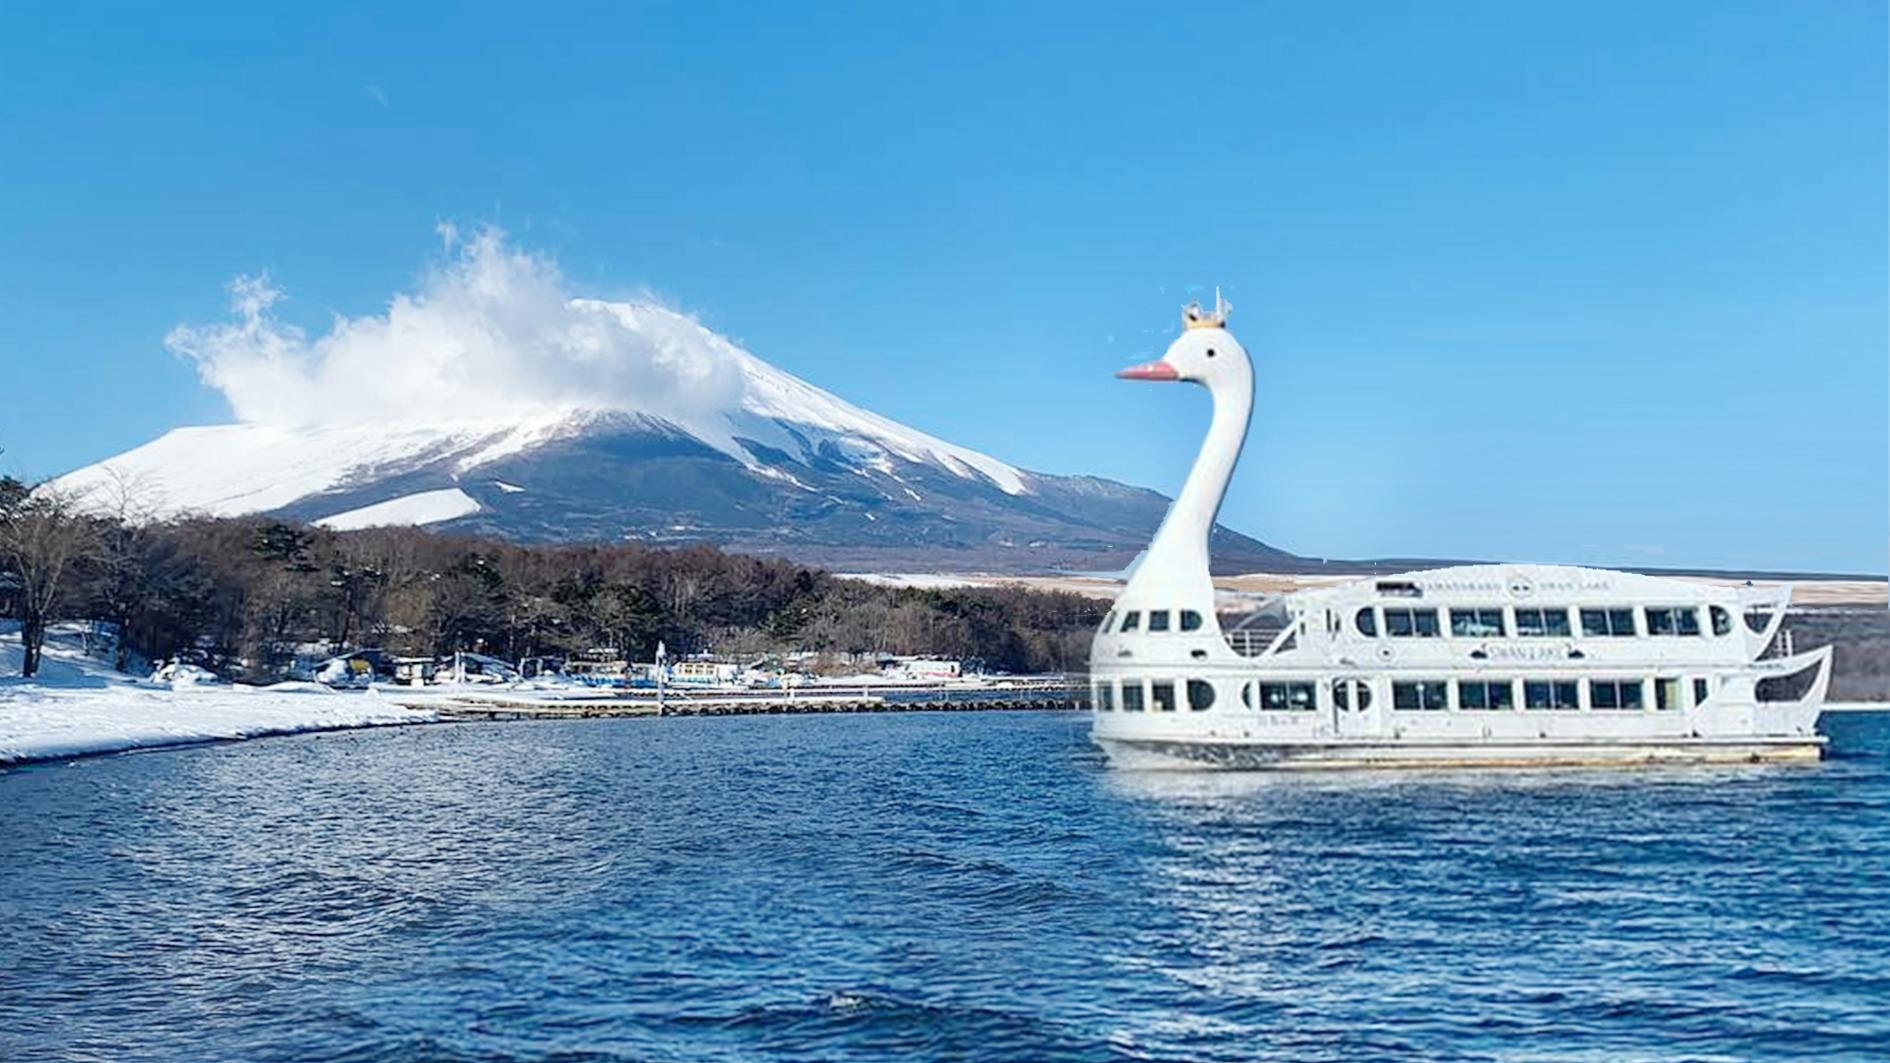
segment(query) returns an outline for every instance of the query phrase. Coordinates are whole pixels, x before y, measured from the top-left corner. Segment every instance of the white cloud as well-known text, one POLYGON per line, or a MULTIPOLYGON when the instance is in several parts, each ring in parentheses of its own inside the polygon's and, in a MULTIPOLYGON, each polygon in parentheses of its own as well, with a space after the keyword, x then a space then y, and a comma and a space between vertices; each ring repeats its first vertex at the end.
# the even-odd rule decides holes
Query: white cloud
POLYGON ((382 314, 337 318, 315 337, 274 315, 283 294, 267 274, 237 279, 231 286, 233 321, 175 327, 165 339, 170 350, 194 363, 204 382, 224 394, 238 420, 273 427, 334 427, 337 431, 389 435, 398 430, 486 423, 570 425, 564 414, 577 411, 624 412, 655 417, 766 475, 793 477, 766 464, 752 443, 805 458, 835 447, 878 469, 892 456, 931 462, 961 477, 983 476, 1013 495, 1028 489, 1017 468, 874 414, 768 365, 689 316, 647 301, 613 302, 575 296, 550 258, 509 247, 502 233, 488 228, 469 237, 447 222, 435 227, 443 250, 412 291, 395 294, 382 314))
POLYGON ((681 415, 740 407, 745 379, 736 349, 688 317, 661 309, 575 299, 554 261, 507 245, 503 232, 487 228, 467 238, 448 222, 437 228, 444 251, 411 292, 396 293, 383 313, 351 318, 339 316, 317 337, 278 319, 273 312, 283 293, 265 273, 231 283, 233 322, 177 326, 166 338, 167 348, 195 363, 204 382, 223 393, 239 420, 273 424, 323 424, 399 419, 464 419, 578 407, 681 415))

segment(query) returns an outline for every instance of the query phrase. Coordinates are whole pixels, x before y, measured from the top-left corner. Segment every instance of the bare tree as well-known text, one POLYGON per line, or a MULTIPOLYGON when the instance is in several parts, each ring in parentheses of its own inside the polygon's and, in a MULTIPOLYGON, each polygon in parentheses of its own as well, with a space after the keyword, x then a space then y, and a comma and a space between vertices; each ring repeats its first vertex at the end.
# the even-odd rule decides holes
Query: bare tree
POLYGON ((46 485, 28 490, 16 480, 0 482, 0 565, 10 571, 17 586, 13 597, 16 617, 20 621, 24 652, 22 674, 30 678, 38 672, 47 626, 57 616, 62 590, 71 567, 90 549, 95 533, 92 523, 79 512, 74 496, 46 485))
POLYGON ((110 620, 117 629, 114 665, 119 672, 128 671, 131 655, 131 617, 148 593, 151 574, 145 556, 150 548, 150 528, 157 513, 152 501, 152 485, 148 476, 107 465, 103 467, 105 479, 86 499, 86 509, 100 518, 94 525, 96 536, 94 556, 96 571, 95 588, 102 619, 110 620))

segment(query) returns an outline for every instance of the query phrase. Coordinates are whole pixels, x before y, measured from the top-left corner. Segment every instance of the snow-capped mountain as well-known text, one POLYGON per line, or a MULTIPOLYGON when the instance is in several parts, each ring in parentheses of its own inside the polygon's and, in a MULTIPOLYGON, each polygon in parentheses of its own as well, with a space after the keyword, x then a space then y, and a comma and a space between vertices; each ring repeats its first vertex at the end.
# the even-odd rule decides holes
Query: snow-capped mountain
MULTIPOLYGON (((177 429, 145 445, 60 478, 58 486, 102 496, 130 495, 158 515, 268 513, 344 529, 380 524, 416 524, 537 541, 703 542, 859 568, 926 566, 1014 570, 1117 567, 1145 545, 1168 500, 1153 492, 1098 479, 1033 473, 882 417, 774 367, 683 314, 646 304, 571 299, 560 350, 584 350, 588 328, 636 336, 646 371, 659 374, 647 388, 616 373, 595 403, 565 391, 464 417, 440 412, 462 407, 421 391, 408 396, 403 415, 389 415, 384 394, 369 418, 338 411, 308 423, 251 422, 177 429)), ((1222 531, 1217 547, 1230 564, 1257 566, 1286 556, 1244 536, 1222 531)))

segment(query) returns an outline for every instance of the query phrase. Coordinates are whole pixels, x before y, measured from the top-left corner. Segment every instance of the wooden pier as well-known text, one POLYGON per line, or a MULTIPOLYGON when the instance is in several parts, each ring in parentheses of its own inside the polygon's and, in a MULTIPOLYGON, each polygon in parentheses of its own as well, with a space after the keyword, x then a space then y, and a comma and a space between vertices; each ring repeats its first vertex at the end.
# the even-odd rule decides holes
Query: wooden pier
POLYGON ((405 706, 435 711, 445 719, 472 720, 564 719, 645 716, 718 716, 877 712, 1078 711, 1089 708, 1087 685, 1068 681, 1033 681, 991 686, 882 686, 804 689, 792 691, 707 691, 667 690, 660 699, 654 694, 607 691, 567 694, 506 690, 442 690, 382 688, 382 697, 405 706))

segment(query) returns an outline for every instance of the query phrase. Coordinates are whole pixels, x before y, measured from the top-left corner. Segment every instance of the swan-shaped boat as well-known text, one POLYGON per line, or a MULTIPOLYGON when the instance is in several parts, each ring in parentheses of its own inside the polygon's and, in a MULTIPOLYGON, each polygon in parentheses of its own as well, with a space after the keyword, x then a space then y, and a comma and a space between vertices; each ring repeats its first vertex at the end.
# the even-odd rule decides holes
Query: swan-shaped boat
POLYGON ((1589 764, 1816 760, 1826 741, 1815 729, 1830 678, 1831 648, 1777 653, 1791 588, 1716 585, 1581 567, 1526 564, 1470 565, 1368 578, 1290 593, 1245 620, 1223 622, 1210 574, 1209 537, 1249 427, 1255 385, 1250 357, 1225 326, 1229 308, 1217 295, 1214 311, 1186 307, 1183 333, 1158 360, 1116 374, 1128 380, 1199 383, 1212 395, 1212 418, 1202 448, 1178 496, 1091 644, 1093 736, 1116 763, 1131 766, 1285 767, 1589 764))

